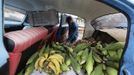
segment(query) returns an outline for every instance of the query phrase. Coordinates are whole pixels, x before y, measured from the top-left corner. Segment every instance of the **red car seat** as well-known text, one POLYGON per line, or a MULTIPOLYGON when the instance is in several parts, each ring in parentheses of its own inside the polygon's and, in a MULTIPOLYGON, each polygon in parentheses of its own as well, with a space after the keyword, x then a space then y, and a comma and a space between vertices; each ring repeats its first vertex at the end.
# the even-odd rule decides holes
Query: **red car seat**
MULTIPOLYGON (((31 52, 34 51, 34 53, 37 49, 35 51, 34 50, 33 48, 30 52, 30 50, 27 50, 34 45, 36 43, 46 38, 44 37, 47 37, 48 31, 46 28, 42 27, 34 27, 32 28, 23 30, 15 31, 7 33, 4 35, 5 39, 4 40, 6 49, 8 50, 10 58, 9 56, 9 75, 15 75, 16 73, 16 71, 18 67, 20 64, 21 63, 23 63, 23 67, 24 65, 25 64, 22 62, 20 62, 22 58, 23 58, 23 54, 25 54, 25 52, 33 53, 31 52)), ((24 56, 26 56, 31 57, 27 55, 29 55, 30 54, 28 54, 24 56)), ((26 61, 24 58, 23 60, 26 62, 26 61)), ((26 58, 28 57, 24 57, 26 58)))

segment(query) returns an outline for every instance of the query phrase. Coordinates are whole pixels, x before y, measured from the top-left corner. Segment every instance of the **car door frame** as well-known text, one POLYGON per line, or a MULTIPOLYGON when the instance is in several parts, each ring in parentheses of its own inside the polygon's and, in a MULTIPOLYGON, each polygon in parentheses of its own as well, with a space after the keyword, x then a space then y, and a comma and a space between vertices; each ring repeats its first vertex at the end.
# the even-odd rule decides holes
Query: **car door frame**
POLYGON ((5 75, 10 75, 8 73, 9 69, 8 71, 9 67, 8 59, 9 55, 8 57, 8 52, 6 50, 4 46, 3 38, 4 34, 4 0, 0 0, 0 49, 1 47, 0 56, 0 74, 5 75))
POLYGON ((121 12, 127 17, 128 21, 128 28, 126 42, 125 46, 120 62, 120 66, 119 70, 118 75, 133 75, 134 73, 134 66, 133 68, 134 64, 134 49, 133 51, 134 47, 134 15, 133 17, 134 13, 134 4, 133 4, 130 2, 126 0, 103 0, 99 2, 102 2, 116 9, 121 12))

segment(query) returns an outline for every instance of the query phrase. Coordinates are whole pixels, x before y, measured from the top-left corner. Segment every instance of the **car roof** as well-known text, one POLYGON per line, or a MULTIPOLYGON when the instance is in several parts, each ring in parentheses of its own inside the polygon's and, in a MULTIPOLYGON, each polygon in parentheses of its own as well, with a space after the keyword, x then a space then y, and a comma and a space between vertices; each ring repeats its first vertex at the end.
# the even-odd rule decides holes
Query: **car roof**
POLYGON ((5 5, 10 6, 11 6, 22 9, 26 11, 44 11, 50 9, 56 9, 57 11, 66 13, 73 14, 85 19, 90 20, 95 19, 97 17, 107 14, 113 13, 117 13, 118 11, 107 5, 97 1, 98 0, 5 0, 5 5))

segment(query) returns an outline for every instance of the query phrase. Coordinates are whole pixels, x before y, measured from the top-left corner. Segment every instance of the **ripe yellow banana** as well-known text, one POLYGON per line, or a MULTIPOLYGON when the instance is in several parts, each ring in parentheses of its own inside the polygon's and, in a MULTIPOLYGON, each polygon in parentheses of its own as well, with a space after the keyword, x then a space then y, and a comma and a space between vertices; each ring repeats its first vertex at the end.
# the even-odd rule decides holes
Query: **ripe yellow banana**
POLYGON ((48 67, 53 70, 54 73, 56 74, 57 73, 56 68, 52 62, 49 62, 48 67))
POLYGON ((55 59, 50 59, 50 63, 51 62, 55 65, 56 69, 56 75, 59 75, 61 72, 60 66, 59 62, 55 59))
POLYGON ((45 53, 42 55, 46 58, 48 58, 49 53, 48 55, 48 53, 45 53))
POLYGON ((40 58, 38 58, 35 63, 34 66, 36 71, 37 69, 38 71, 39 65, 40 58))
POLYGON ((54 59, 56 59, 61 65, 63 63, 63 59, 60 58, 56 56, 51 55, 53 56, 51 56, 47 59, 51 59, 49 60, 54 59))
POLYGON ((44 63, 46 59, 47 60, 48 59, 44 57, 40 57, 39 65, 42 69, 44 67, 44 63))
POLYGON ((54 58, 59 60, 61 64, 63 61, 64 63, 64 59, 63 56, 62 56, 59 54, 54 54, 48 57, 50 58, 47 59, 53 59, 54 58))

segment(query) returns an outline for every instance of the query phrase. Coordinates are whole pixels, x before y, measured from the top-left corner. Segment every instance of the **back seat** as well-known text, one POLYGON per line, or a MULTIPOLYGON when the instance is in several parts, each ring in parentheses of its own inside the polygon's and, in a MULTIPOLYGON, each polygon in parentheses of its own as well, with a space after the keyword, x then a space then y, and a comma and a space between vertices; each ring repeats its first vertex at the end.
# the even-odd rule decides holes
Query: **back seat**
MULTIPOLYGON (((22 30, 10 32, 5 34, 4 36, 4 40, 5 46, 8 52, 9 52, 9 57, 10 55, 9 60, 9 75, 15 75, 17 69, 20 64, 20 69, 22 66, 21 67, 22 63, 24 68, 24 64, 21 60, 25 61, 25 63, 27 59, 28 61, 28 58, 26 58, 30 56, 28 56, 30 54, 26 54, 27 52, 29 53, 33 53, 34 50, 34 53, 37 49, 37 48, 36 46, 36 50, 34 44, 46 38, 44 37, 47 37, 48 31, 46 28, 42 27, 33 27, 33 28, 22 30), (33 50, 32 48, 30 52, 29 48, 31 47, 35 48, 33 50), (25 59, 21 59, 24 57, 22 56, 26 56, 25 59), (24 55, 25 53, 26 55, 24 55)), ((39 42, 38 45, 39 47, 39 42)))

